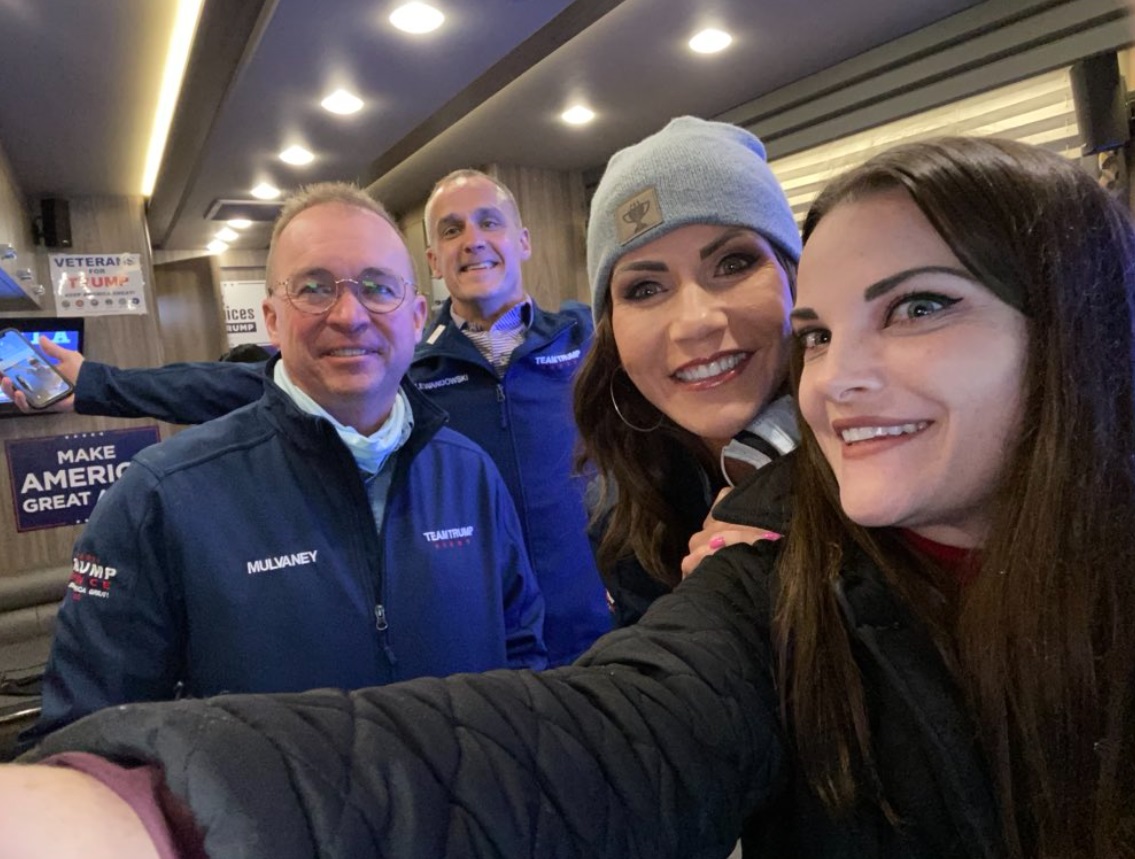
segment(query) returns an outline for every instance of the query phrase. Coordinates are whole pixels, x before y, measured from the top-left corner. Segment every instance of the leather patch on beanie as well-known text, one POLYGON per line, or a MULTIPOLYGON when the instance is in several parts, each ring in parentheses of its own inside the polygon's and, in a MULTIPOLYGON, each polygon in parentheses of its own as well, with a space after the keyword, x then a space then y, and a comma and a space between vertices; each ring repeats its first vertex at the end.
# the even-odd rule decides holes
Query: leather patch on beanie
POLYGON ((615 225, 620 244, 625 244, 650 229, 662 223, 664 219, 659 203, 656 187, 650 186, 618 206, 615 212, 615 225))

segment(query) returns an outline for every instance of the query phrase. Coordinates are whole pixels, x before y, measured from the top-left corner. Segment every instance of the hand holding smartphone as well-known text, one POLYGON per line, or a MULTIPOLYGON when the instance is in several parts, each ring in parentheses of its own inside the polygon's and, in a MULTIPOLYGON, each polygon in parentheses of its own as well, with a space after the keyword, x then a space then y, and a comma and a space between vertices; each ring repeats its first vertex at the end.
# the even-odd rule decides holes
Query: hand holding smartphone
POLYGON ((0 332, 0 373, 8 378, 16 389, 24 393, 28 403, 32 408, 43 409, 73 393, 73 386, 49 363, 48 359, 17 330, 10 328, 0 332))

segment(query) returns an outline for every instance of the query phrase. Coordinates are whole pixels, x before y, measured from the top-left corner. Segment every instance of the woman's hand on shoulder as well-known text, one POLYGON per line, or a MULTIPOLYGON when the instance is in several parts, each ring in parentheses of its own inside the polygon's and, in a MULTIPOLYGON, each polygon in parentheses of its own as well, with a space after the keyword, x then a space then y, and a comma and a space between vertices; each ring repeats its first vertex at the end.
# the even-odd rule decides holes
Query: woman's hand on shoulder
MULTIPOLYGON (((742 543, 752 544, 760 540, 780 540, 781 534, 761 528, 740 525, 715 519, 711 511, 704 521, 703 528, 692 536, 689 541, 689 553, 682 559, 681 570, 683 579, 690 575, 704 558, 727 546, 742 543)), ((720 491, 714 502, 714 507, 732 490, 728 487, 720 491)))

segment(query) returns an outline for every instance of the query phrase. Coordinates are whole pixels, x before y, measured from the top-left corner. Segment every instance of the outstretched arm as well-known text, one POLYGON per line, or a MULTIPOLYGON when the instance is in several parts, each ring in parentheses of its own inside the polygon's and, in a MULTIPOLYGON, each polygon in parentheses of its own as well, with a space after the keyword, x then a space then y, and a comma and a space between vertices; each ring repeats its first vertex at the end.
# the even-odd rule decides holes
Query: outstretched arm
MULTIPOLYGON (((263 391, 264 363, 195 362, 171 364, 158 368, 123 369, 93 361, 86 361, 82 353, 59 346, 41 336, 39 345, 44 353, 58 361, 56 368, 75 388, 75 394, 48 407, 46 411, 130 418, 151 418, 172 423, 197 424, 222 416, 260 398, 263 391)), ((24 395, 6 378, 0 377, 0 388, 23 412, 34 413, 24 395)))
POLYGON ((159 368, 122 369, 92 361, 85 361, 76 383, 74 409, 77 413, 129 418, 152 418, 173 423, 195 424, 214 419, 259 399, 263 392, 265 364, 210 362, 170 364, 159 368))
POLYGON ((503 672, 416 681, 347 694, 331 691, 275 696, 244 695, 160 705, 136 705, 95 715, 48 738, 39 755, 80 748, 115 758, 158 762, 172 793, 190 805, 204 834, 207 854, 287 859, 320 855, 444 857, 457 855, 655 857, 726 856, 738 837, 744 817, 783 787, 785 763, 768 649, 768 581, 753 572, 753 555, 773 553, 760 545, 731 549, 709 560, 702 572, 659 603, 638 626, 606 636, 576 666, 539 673, 503 672))

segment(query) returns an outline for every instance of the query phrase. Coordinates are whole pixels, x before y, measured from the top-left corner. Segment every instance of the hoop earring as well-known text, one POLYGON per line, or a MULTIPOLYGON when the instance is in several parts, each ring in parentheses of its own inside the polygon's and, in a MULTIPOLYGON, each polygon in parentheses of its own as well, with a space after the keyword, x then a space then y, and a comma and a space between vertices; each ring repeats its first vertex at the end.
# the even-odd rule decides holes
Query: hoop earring
MULTIPOLYGON (((653 426, 645 428, 636 425, 630 422, 623 414, 617 403, 613 387, 615 376, 614 373, 609 380, 609 392, 612 405, 617 415, 624 424, 632 430, 641 433, 649 433, 659 428, 662 424, 664 419, 660 413, 657 423, 653 426)), ((621 366, 616 371, 616 373, 621 370, 625 376, 626 372, 621 366)))

